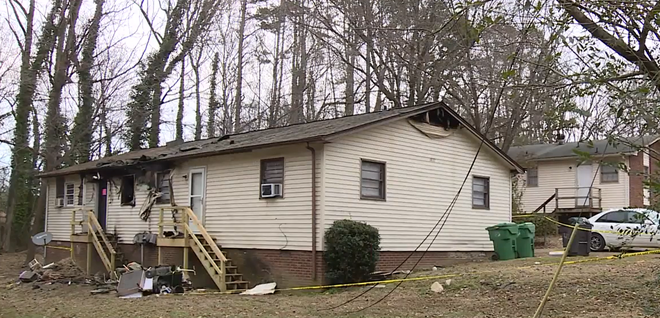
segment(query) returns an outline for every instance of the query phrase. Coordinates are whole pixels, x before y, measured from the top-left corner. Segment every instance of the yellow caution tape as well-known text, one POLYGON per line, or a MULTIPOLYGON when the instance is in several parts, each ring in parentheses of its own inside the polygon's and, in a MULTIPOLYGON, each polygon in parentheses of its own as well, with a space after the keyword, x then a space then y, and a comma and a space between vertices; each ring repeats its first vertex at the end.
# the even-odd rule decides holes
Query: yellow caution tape
MULTIPOLYGON (((646 235, 653 236, 660 236, 660 233, 646 233, 642 232, 636 233, 634 229, 621 229, 620 231, 606 230, 587 229, 578 227, 579 230, 595 232, 600 233, 605 233, 614 234, 618 236, 646 235)), ((570 228, 574 228, 575 226, 562 223, 549 217, 540 215, 536 215, 530 214, 532 215, 513 215, 512 217, 518 218, 533 217, 542 217, 555 224, 570 228)))
MULTIPOLYGON (((274 289, 277 291, 288 291, 311 290, 335 288, 355 287, 364 286, 395 283, 399 282, 418 281, 430 280, 482 274, 497 272, 497 270, 491 270, 489 271, 485 271, 469 273, 460 273, 430 276, 425 276, 410 278, 395 279, 355 283, 329 285, 307 286, 278 289, 274 289)), ((620 259, 628 257, 639 256, 653 254, 660 254, 660 249, 648 251, 622 254, 604 257, 597 257, 564 262, 565 265, 579 264, 589 262, 620 259)), ((235 294, 243 291, 227 291, 223 292, 219 291, 215 291, 203 292, 197 291, 186 293, 188 295, 218 295, 235 294)), ((545 263, 547 264, 532 265, 516 267, 519 270, 532 268, 542 266, 553 266, 558 263, 545 263)))
POLYGON ((44 247, 49 248, 59 249, 68 250, 70 251, 72 249, 69 247, 57 246, 53 246, 47 245, 44 247))

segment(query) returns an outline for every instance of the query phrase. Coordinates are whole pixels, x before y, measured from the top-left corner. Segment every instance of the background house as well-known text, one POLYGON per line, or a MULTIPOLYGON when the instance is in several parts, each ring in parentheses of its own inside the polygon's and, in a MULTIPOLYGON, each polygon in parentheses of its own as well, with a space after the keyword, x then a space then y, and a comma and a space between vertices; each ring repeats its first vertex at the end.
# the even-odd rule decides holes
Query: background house
POLYGON ((531 212, 545 205, 545 212, 559 212, 567 216, 580 214, 590 215, 603 210, 633 206, 640 207, 651 204, 652 196, 643 184, 645 178, 657 170, 657 161, 649 157, 649 151, 660 150, 657 136, 645 136, 641 137, 609 140, 600 140, 592 142, 576 142, 548 144, 540 144, 512 147, 508 154, 522 164, 527 170, 525 174, 519 176, 518 188, 520 199, 520 212, 531 212))
MULTIPOLYGON (((139 259, 139 247, 133 244, 133 237, 140 232, 158 233, 159 206, 189 206, 222 250, 245 278, 254 284, 274 280, 283 285, 319 281, 322 277, 323 232, 336 220, 349 219, 366 222, 378 228, 381 236, 380 269, 392 269, 408 256, 426 236, 449 205, 464 179, 484 137, 442 102, 425 105, 257 131, 211 139, 136 151, 59 170, 42 176, 48 183, 47 231, 53 234, 55 244, 66 246, 77 239, 71 232, 71 211, 78 208, 91 209, 107 232, 116 233, 120 249, 131 260, 139 259), (152 200, 154 204, 149 215, 145 209, 152 200), (158 199, 153 197, 154 192, 162 193, 158 199)), ((421 266, 428 266, 467 257, 483 257, 493 250, 484 227, 511 220, 511 174, 523 171, 519 165, 486 139, 465 187, 444 227, 421 266)), ((145 265, 161 262, 181 263, 181 246, 163 246, 166 238, 158 237, 158 248, 145 246, 145 265)), ((66 251, 48 249, 48 259, 66 257, 66 251)), ((84 256, 89 243, 82 242, 76 255, 84 256)), ((197 260, 191 260, 191 264, 204 268, 197 260)), ((408 267, 418 259, 412 258, 408 267)))

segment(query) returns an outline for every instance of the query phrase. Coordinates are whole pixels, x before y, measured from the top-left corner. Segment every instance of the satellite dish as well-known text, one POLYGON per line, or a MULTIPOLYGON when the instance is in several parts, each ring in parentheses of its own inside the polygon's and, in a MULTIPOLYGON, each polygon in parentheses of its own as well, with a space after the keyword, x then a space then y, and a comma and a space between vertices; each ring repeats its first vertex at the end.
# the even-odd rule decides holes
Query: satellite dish
POLYGON ((52 234, 47 232, 41 232, 31 237, 33 243, 38 246, 44 246, 51 242, 53 238, 52 234))

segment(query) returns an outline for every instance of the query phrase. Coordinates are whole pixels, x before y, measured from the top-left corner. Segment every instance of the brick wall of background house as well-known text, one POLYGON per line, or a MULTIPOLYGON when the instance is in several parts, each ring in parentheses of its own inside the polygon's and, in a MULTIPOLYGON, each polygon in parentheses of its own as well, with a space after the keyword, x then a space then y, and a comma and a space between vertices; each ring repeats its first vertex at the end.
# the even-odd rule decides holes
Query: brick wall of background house
MULTIPOLYGON (((658 171, 660 168, 658 165, 658 158, 660 158, 660 141, 652 144, 650 146, 651 149, 649 158, 650 160, 650 168, 649 166, 650 174, 654 181, 658 182, 660 179, 660 171, 658 171)), ((660 193, 653 193, 652 188, 650 192, 651 193, 650 198, 650 203, 653 204, 660 200, 660 193)))
POLYGON ((637 155, 629 157, 629 196, 630 206, 635 207, 644 207, 644 187, 643 183, 644 179, 644 171, 643 152, 639 151, 637 155))
MULTIPOLYGON (((317 252, 316 259, 316 280, 312 276, 313 269, 310 251, 275 250, 241 249, 223 249, 228 257, 250 283, 250 287, 261 283, 276 282, 280 288, 321 284, 324 283, 323 252, 317 252)), ((435 266, 445 266, 474 261, 487 260, 493 252, 428 252, 415 268, 417 270, 427 270, 435 266)), ((214 283, 194 253, 189 251, 189 267, 195 270, 195 275, 190 275, 191 281, 196 288, 215 288, 214 283)), ((386 251, 380 253, 380 259, 376 270, 387 271, 393 270, 409 256, 411 252, 394 252, 386 251)), ((161 251, 163 265, 183 266, 183 249, 174 247, 163 247, 161 251)), ((121 244, 120 248, 129 261, 140 262, 140 250, 139 245, 121 244)), ((144 266, 157 266, 157 246, 144 246, 144 266)), ((81 268, 85 269, 87 243, 77 243, 74 247, 76 261, 81 268)), ((55 262, 70 256, 70 252, 66 250, 50 248, 47 253, 47 262, 55 262)), ((423 251, 414 253, 398 270, 410 270, 422 255, 423 251)), ((98 255, 94 250, 92 266, 93 273, 105 271, 98 255)), ((52 245, 69 247, 69 242, 53 242, 52 245)))

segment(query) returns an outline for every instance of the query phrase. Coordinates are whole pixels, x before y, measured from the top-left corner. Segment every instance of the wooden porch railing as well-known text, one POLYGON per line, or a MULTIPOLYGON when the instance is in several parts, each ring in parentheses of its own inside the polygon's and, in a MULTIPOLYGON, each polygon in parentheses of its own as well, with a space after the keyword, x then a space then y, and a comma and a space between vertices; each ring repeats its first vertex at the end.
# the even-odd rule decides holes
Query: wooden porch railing
MULTIPOLYGON (((72 211, 71 228, 71 236, 75 235, 75 227, 87 225, 87 230, 88 242, 91 242, 101 259, 107 271, 111 273, 114 271, 116 263, 116 251, 108 239, 96 217, 93 210, 86 211, 86 221, 85 219, 77 220, 77 212, 81 212, 82 215, 85 215, 82 209, 77 209, 72 211), (104 249, 104 245, 108 252, 104 249)), ((88 244, 87 253, 87 272, 91 272, 92 250, 88 244)), ((72 245, 71 252, 71 257, 74 258, 74 250, 72 245)), ((73 239, 71 244, 73 245, 73 239)))
POLYGON ((188 268, 187 264, 188 260, 188 247, 191 247, 221 291, 226 291, 226 265, 227 259, 215 242, 212 236, 206 230, 200 221, 194 213, 189 207, 169 207, 160 209, 160 213, 158 227, 159 227, 158 234, 159 238, 164 237, 164 226, 175 226, 183 230, 184 236, 184 268, 188 268), (180 211, 180 218, 176 220, 176 216, 171 222, 164 222, 164 214, 165 210, 176 211, 180 211), (217 257, 217 259, 213 258, 207 250, 207 245, 217 257), (207 244, 206 247, 197 235, 199 233, 207 244), (195 227, 197 231, 193 231, 191 224, 195 227), (192 246, 190 243, 191 238, 194 243, 192 246))
POLYGON ((555 188, 555 209, 566 208, 602 208, 602 191, 600 188, 592 187, 574 187, 570 188, 555 188), (586 192, 586 195, 580 195, 581 190, 582 191, 586 192), (572 203, 566 203, 567 200, 572 200, 572 203))
MULTIPOLYGON (((90 210, 87 215, 88 227, 88 234, 91 241, 95 247, 97 252, 101 258, 104 265, 108 272, 113 272, 115 268, 116 262, 116 255, 117 253, 110 242, 103 230, 102 227, 95 216, 94 212, 90 210), (110 256, 108 256, 103 248, 99 239, 99 235, 102 241, 110 256)), ((91 257, 88 257, 88 261, 89 263, 91 257)), ((90 253, 88 248, 88 256, 90 253)))

